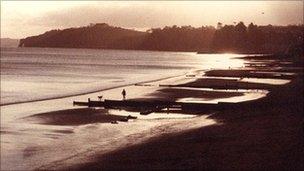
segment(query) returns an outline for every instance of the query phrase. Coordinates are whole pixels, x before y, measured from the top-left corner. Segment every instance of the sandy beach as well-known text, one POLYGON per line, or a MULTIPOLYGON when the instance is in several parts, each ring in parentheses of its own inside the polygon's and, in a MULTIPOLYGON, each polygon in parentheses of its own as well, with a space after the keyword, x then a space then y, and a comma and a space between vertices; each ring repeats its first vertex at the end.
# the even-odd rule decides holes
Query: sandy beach
MULTIPOLYGON (((1 164, 1 169, 15 168, 23 170, 76 169, 102 169, 109 170, 116 169, 120 170, 139 169, 241 169, 270 169, 289 168, 302 169, 301 156, 303 152, 301 147, 303 130, 301 125, 303 121, 302 100, 298 93, 303 90, 301 72, 288 72, 268 66, 269 58, 263 62, 266 67, 255 69, 251 67, 232 68, 225 70, 203 70, 193 71, 189 74, 136 84, 78 96, 26 103, 1 106, 1 137, 2 141, 1 164), (87 108, 87 107, 72 106, 73 101, 85 101, 89 98, 96 101, 101 94, 105 99, 122 100, 120 92, 123 88, 127 91, 127 100, 149 101, 154 100, 177 101, 187 103, 208 103, 215 104, 221 102, 244 104, 242 108, 233 108, 226 110, 162 110, 146 115, 140 115, 140 106, 137 110, 121 109, 87 108), (268 72, 266 78, 255 78, 259 71, 268 72), (123 121, 129 114, 138 118, 123 121), (15 140, 22 134, 22 143, 15 140), (272 72, 282 72, 285 74, 279 76, 272 72), (249 70, 256 71, 253 76, 249 70), (10 127, 14 127, 15 133, 11 131, 10 127), (114 120, 118 124, 111 124, 114 120), (285 167, 286 163, 290 165, 285 167)), ((288 67, 293 68, 292 63, 288 67)), ((244 59, 248 62, 252 61, 244 59)))
MULTIPOLYGON (((161 170, 166 169, 187 170, 191 169, 200 170, 277 170, 283 169, 303 170, 304 166, 303 131, 303 87, 302 72, 298 72, 291 80, 288 84, 263 86, 263 84, 256 84, 257 86, 265 88, 271 87, 270 93, 265 97, 261 99, 247 102, 253 105, 249 108, 234 108, 213 113, 208 115, 207 119, 212 119, 216 124, 191 129, 163 135, 149 139, 149 141, 136 145, 128 147, 103 155, 95 155, 91 162, 74 166, 67 168, 79 170, 87 169, 94 170, 130 170, 134 169, 139 170, 161 170)), ((197 81, 187 83, 191 85, 206 85, 206 80, 197 79, 197 81)), ((178 92, 170 89, 162 89, 165 93, 179 94, 178 92)), ((192 118, 190 122, 197 125, 198 118, 192 118)), ((217 84, 223 84, 223 80, 217 84)), ((245 75, 247 71, 241 73, 245 75)), ((190 95, 185 92, 186 96, 190 95)), ((228 69, 225 73, 229 73, 228 69)))
POLYGON ((176 124, 176 128, 168 129, 168 132, 178 132, 183 129, 189 129, 200 126, 202 124, 206 125, 215 124, 213 120, 208 119, 204 116, 200 117, 198 124, 190 125, 183 125, 185 121, 197 116, 192 114, 174 113, 167 114, 160 113, 156 113, 152 115, 143 116, 136 112, 122 110, 102 109, 73 106, 73 100, 86 101, 89 97, 93 100, 98 100, 98 96, 103 95, 103 98, 121 100, 122 98, 120 93, 123 88, 128 92, 127 98, 130 99, 142 98, 160 89, 158 86, 161 83, 170 83, 175 82, 186 83, 185 76, 184 75, 147 82, 147 84, 152 84, 155 86, 146 86, 130 85, 78 96, 24 103, 7 105, 1 106, 1 169, 5 170, 12 168, 19 170, 32 170, 46 168, 51 169, 62 168, 80 163, 89 162, 96 152, 101 150, 103 154, 111 151, 143 142, 149 138, 158 136, 163 133, 164 127, 169 127, 176 124), (127 122, 121 120, 127 117, 129 114, 138 118, 132 119, 127 122), (118 121, 118 124, 111 124, 112 121, 118 121), (22 142, 17 140, 21 138, 22 142))
POLYGON ((0 171, 63 170, 192 170, 304 170, 304 40, 303 1, 298 0, 286 1, 137 1, 81 1, 71 0, 49 1, 19 1, 1 0, 0 84, 0 171))

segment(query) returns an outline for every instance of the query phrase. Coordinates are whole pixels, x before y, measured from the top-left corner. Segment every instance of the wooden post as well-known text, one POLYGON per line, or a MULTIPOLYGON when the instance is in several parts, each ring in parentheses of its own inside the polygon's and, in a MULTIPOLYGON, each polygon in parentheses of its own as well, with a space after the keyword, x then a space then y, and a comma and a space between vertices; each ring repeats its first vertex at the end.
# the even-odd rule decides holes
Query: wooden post
POLYGON ((90 98, 88 98, 88 107, 91 107, 90 98))
POLYGON ((169 106, 167 106, 167 114, 169 114, 169 106))

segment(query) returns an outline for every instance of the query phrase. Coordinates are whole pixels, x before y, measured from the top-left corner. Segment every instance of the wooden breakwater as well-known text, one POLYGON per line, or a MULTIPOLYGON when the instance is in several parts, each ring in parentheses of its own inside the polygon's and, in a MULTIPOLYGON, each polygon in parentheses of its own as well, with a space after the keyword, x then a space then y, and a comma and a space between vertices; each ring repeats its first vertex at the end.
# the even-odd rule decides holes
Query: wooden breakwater
POLYGON ((141 114, 149 114, 153 112, 159 111, 163 109, 167 109, 194 110, 216 110, 231 109, 249 106, 241 103, 235 103, 221 102, 214 104, 216 103, 197 103, 175 102, 171 101, 149 100, 115 100, 93 101, 89 99, 88 99, 88 102, 83 102, 75 101, 74 100, 73 105, 81 106, 96 107, 103 107, 109 109, 134 108, 132 109, 134 109, 141 112, 141 114))

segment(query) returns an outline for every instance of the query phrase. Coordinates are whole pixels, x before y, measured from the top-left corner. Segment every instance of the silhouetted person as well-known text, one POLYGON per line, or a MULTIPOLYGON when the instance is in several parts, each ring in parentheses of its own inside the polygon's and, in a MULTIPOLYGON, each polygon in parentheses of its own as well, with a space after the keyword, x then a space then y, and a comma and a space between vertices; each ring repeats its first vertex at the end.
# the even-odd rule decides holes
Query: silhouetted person
POLYGON ((124 88, 122 92, 123 100, 127 99, 126 98, 126 92, 124 88))

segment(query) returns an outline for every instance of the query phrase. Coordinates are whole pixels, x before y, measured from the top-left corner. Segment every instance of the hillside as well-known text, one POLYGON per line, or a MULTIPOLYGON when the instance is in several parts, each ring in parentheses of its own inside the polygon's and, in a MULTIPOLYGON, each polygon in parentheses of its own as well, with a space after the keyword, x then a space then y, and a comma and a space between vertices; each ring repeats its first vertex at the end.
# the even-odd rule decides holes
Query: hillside
POLYGON ((252 23, 246 26, 242 21, 235 25, 223 25, 219 22, 217 28, 210 26, 204 26, 196 28, 191 26, 183 26, 179 27, 175 25, 171 27, 157 28, 150 29, 146 32, 141 32, 133 30, 110 26, 104 23, 98 24, 91 24, 90 26, 77 28, 70 28, 62 30, 52 30, 40 35, 25 38, 20 40, 19 46, 24 47, 52 47, 75 48, 91 48, 114 49, 158 50, 159 51, 198 51, 204 53, 222 52, 239 53, 290 53, 303 54, 303 36, 304 25, 284 26, 274 26, 270 25, 264 26, 257 26, 252 23))
POLYGON ((54 47, 77 48, 87 48, 122 49, 133 49, 136 47, 138 47, 146 33, 133 30, 125 29, 117 27, 110 26, 104 23, 98 24, 91 24, 90 26, 77 28, 70 28, 62 30, 52 30, 40 35, 36 36, 29 37, 20 40, 19 47, 54 47))

